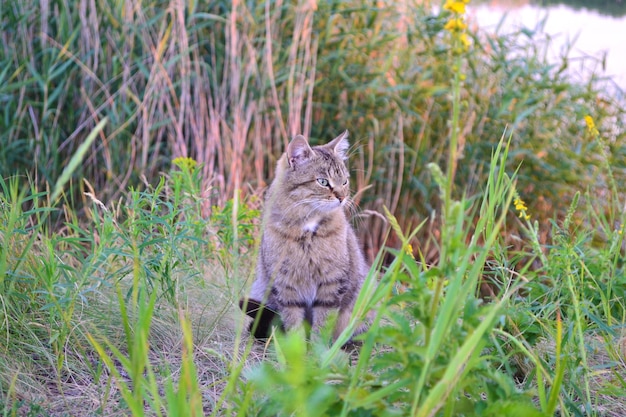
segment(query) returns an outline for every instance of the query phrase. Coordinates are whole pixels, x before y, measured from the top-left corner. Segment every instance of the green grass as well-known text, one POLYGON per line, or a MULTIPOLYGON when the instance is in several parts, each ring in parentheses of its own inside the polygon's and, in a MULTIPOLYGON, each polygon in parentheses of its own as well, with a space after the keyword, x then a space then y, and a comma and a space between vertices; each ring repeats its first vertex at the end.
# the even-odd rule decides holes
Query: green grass
MULTIPOLYGON (((236 302, 252 271, 258 214, 246 200, 235 201, 206 222, 201 216, 202 200, 198 198, 199 168, 182 165, 172 170, 156 187, 130 193, 127 200, 107 209, 94 196, 87 222, 68 217, 64 231, 46 231, 44 218, 50 213, 44 193, 19 193, 16 180, 2 181, 2 263, 5 279, 2 286, 2 339, 0 383, 4 415, 310 415, 527 416, 570 415, 621 415, 626 373, 623 363, 626 310, 624 300, 622 229, 603 229, 599 224, 623 224, 623 218, 611 219, 594 207, 581 205, 586 195, 577 195, 563 222, 555 222, 554 241, 542 246, 534 219, 518 220, 511 205, 519 178, 505 169, 510 153, 510 138, 504 138, 494 152, 487 183, 480 194, 448 202, 448 215, 441 219, 447 238, 437 243, 442 257, 435 265, 414 259, 408 245, 425 223, 406 236, 392 214, 385 212, 393 232, 402 243, 400 248, 381 251, 354 310, 357 318, 374 308, 375 318, 358 351, 341 350, 352 328, 332 344, 330 327, 308 343, 298 334, 276 335, 266 346, 249 340, 236 302), (526 252, 510 251, 503 232, 510 222, 519 223, 526 252), (480 290, 486 279, 491 285, 491 298, 481 298, 480 290), (592 237, 605 237, 608 244, 600 247, 592 237), (393 256, 391 264, 383 266, 385 256, 393 256)), ((445 201, 447 178, 435 164, 429 167, 445 201)))
MULTIPOLYGON (((19 194, 17 180, 1 181, 3 216, 0 231, 3 274, 2 293, 2 337, 0 357, 3 364, 0 380, 5 413, 37 406, 53 415, 76 414, 126 415, 129 409, 137 412, 143 405, 142 395, 154 395, 156 386, 144 387, 144 372, 158 382, 163 401, 155 396, 155 410, 165 401, 164 411, 183 402, 190 388, 198 386, 197 373, 189 358, 197 354, 195 347, 203 346, 202 355, 206 361, 203 373, 215 368, 215 373, 204 374, 209 392, 217 389, 214 378, 225 371, 220 357, 214 358, 211 351, 227 356, 234 347, 232 336, 239 320, 231 311, 244 283, 241 277, 232 274, 233 259, 248 255, 244 246, 252 238, 249 232, 258 213, 242 202, 235 226, 239 231, 236 245, 231 234, 221 234, 230 225, 205 220, 200 215, 197 185, 197 170, 183 167, 172 172, 153 189, 131 192, 126 203, 107 208, 92 194, 93 204, 85 219, 66 218, 64 231, 46 231, 44 216, 51 212, 45 201, 34 203, 34 196, 45 197, 45 193, 19 194), (230 253, 232 246, 242 245, 241 253, 230 253), (38 205, 45 208, 23 210, 38 205)), ((246 277, 249 273, 249 266, 237 268, 246 277)), ((216 219, 228 219, 226 209, 216 219)))
POLYGON ((58 3, 44 20, 38 4, 14 1, 2 5, 3 24, 18 34, 1 51, 0 96, 6 103, 0 133, 0 407, 3 415, 132 415, 553 416, 621 416, 626 408, 626 281, 624 273, 624 196, 616 185, 623 181, 623 105, 603 94, 597 79, 578 86, 540 58, 550 43, 540 31, 492 37, 472 32, 473 45, 467 53, 457 53, 459 40, 442 29, 449 15, 432 16, 422 6, 390 7, 357 2, 323 2, 315 10, 286 2, 280 9, 254 3, 210 3, 205 11, 163 1, 151 9, 106 2, 84 12, 58 3), (273 164, 288 136, 300 130, 316 139, 347 126, 359 142, 350 158, 356 190, 372 184, 359 198, 365 214, 377 213, 355 222, 375 264, 355 306, 354 323, 333 343, 330 328, 307 342, 297 334, 276 335, 265 345, 250 341, 237 301, 252 278, 260 233, 258 188, 271 178, 273 164), (372 311, 375 318, 358 351, 342 350, 357 320, 372 311), (600 132, 585 128, 583 116, 592 114, 600 132))

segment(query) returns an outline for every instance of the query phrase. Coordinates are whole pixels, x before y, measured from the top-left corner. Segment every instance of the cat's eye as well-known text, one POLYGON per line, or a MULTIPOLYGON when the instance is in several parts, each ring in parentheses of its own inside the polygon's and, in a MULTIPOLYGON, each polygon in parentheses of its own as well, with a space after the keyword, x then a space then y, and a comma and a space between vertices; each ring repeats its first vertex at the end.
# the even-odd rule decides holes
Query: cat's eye
POLYGON ((327 179, 323 178, 318 178, 317 181, 320 185, 324 187, 328 187, 329 183, 327 179))
POLYGON ((345 179, 342 185, 345 186, 348 184, 348 179, 345 179))

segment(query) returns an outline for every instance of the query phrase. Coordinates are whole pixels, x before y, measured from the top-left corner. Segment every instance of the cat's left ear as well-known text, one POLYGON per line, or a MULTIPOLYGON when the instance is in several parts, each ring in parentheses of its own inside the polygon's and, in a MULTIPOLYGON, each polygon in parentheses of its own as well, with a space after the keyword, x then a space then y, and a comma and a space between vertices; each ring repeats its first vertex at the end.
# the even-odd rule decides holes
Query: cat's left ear
POLYGON ((328 147, 334 150, 334 151, 339 157, 341 159, 345 161, 348 157, 347 153, 349 148, 348 136, 349 134, 348 130, 346 130, 326 145, 328 147))
POLYGON ((298 135, 293 138, 289 144, 287 149, 288 161, 290 167, 295 168, 295 166, 302 163, 311 157, 313 151, 309 145, 305 137, 301 135, 298 135))

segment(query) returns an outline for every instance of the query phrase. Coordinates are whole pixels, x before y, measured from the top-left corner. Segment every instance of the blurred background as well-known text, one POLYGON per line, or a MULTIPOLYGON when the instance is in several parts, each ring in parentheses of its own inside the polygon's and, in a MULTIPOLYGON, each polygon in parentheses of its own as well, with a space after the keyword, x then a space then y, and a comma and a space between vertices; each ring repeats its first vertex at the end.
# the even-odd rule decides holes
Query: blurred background
MULTIPOLYGON (((54 183, 73 154, 100 119, 109 119, 69 184, 65 205, 80 214, 90 189, 107 206, 122 198, 130 187, 141 188, 156 182, 177 157, 191 157, 200 164, 204 216, 233 198, 238 189, 255 206, 272 176, 275 163, 291 136, 302 132, 314 144, 325 142, 347 128, 350 132, 352 185, 361 212, 354 217, 370 257, 382 244, 388 226, 376 213, 386 205, 406 229, 430 218, 425 232, 437 237, 438 190, 424 168, 429 161, 446 165, 451 111, 449 92, 454 70, 438 1, 370 1, 259 1, 129 0, 5 0, 1 2, 0 89, 0 176, 16 175, 44 190, 54 183)), ((502 136, 511 137, 510 173, 519 168, 518 190, 547 234, 549 219, 561 217, 575 190, 590 188, 599 205, 608 186, 597 145, 585 138, 584 115, 592 115, 601 131, 618 184, 624 177, 624 61, 620 59, 626 4, 616 1, 474 1, 467 6, 472 42, 464 60, 460 144, 461 150, 456 170, 455 195, 472 195, 480 189, 492 151, 502 136)))
POLYGON ((575 80, 583 82, 593 69, 611 78, 622 91, 626 86, 626 64, 620 57, 626 37, 626 32, 623 28, 626 21, 626 4, 622 1, 551 1, 544 0, 534 1, 479 1, 472 2, 469 8, 470 19, 483 29, 495 33, 499 31, 511 32, 517 28, 540 29, 551 35, 553 44, 548 56, 556 63, 562 52, 571 49, 572 67, 569 75, 575 80), (590 68, 576 65, 576 58, 591 56, 597 59, 597 65, 590 68))

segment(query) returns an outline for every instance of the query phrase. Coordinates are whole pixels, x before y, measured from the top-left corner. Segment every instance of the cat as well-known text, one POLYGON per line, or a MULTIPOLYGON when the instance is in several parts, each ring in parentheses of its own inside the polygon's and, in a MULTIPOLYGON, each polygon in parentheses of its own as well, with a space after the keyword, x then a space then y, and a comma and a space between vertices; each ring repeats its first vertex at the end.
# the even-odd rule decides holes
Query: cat
MULTIPOLYGON (((305 322, 315 330, 323 326, 330 311, 339 310, 333 334, 335 340, 348 324, 354 304, 369 268, 346 214, 349 201, 349 173, 345 163, 349 146, 347 130, 325 145, 311 147, 304 136, 298 135, 291 140, 286 151, 278 161, 275 176, 267 194, 263 218, 263 230, 256 268, 256 277, 251 288, 249 297, 240 300, 240 306, 250 316, 254 318, 261 312, 254 334, 256 338, 266 338, 271 330, 271 323, 280 317, 283 329, 288 331, 302 326, 305 322)), ((366 331, 366 324, 362 324, 355 333, 366 331)))

